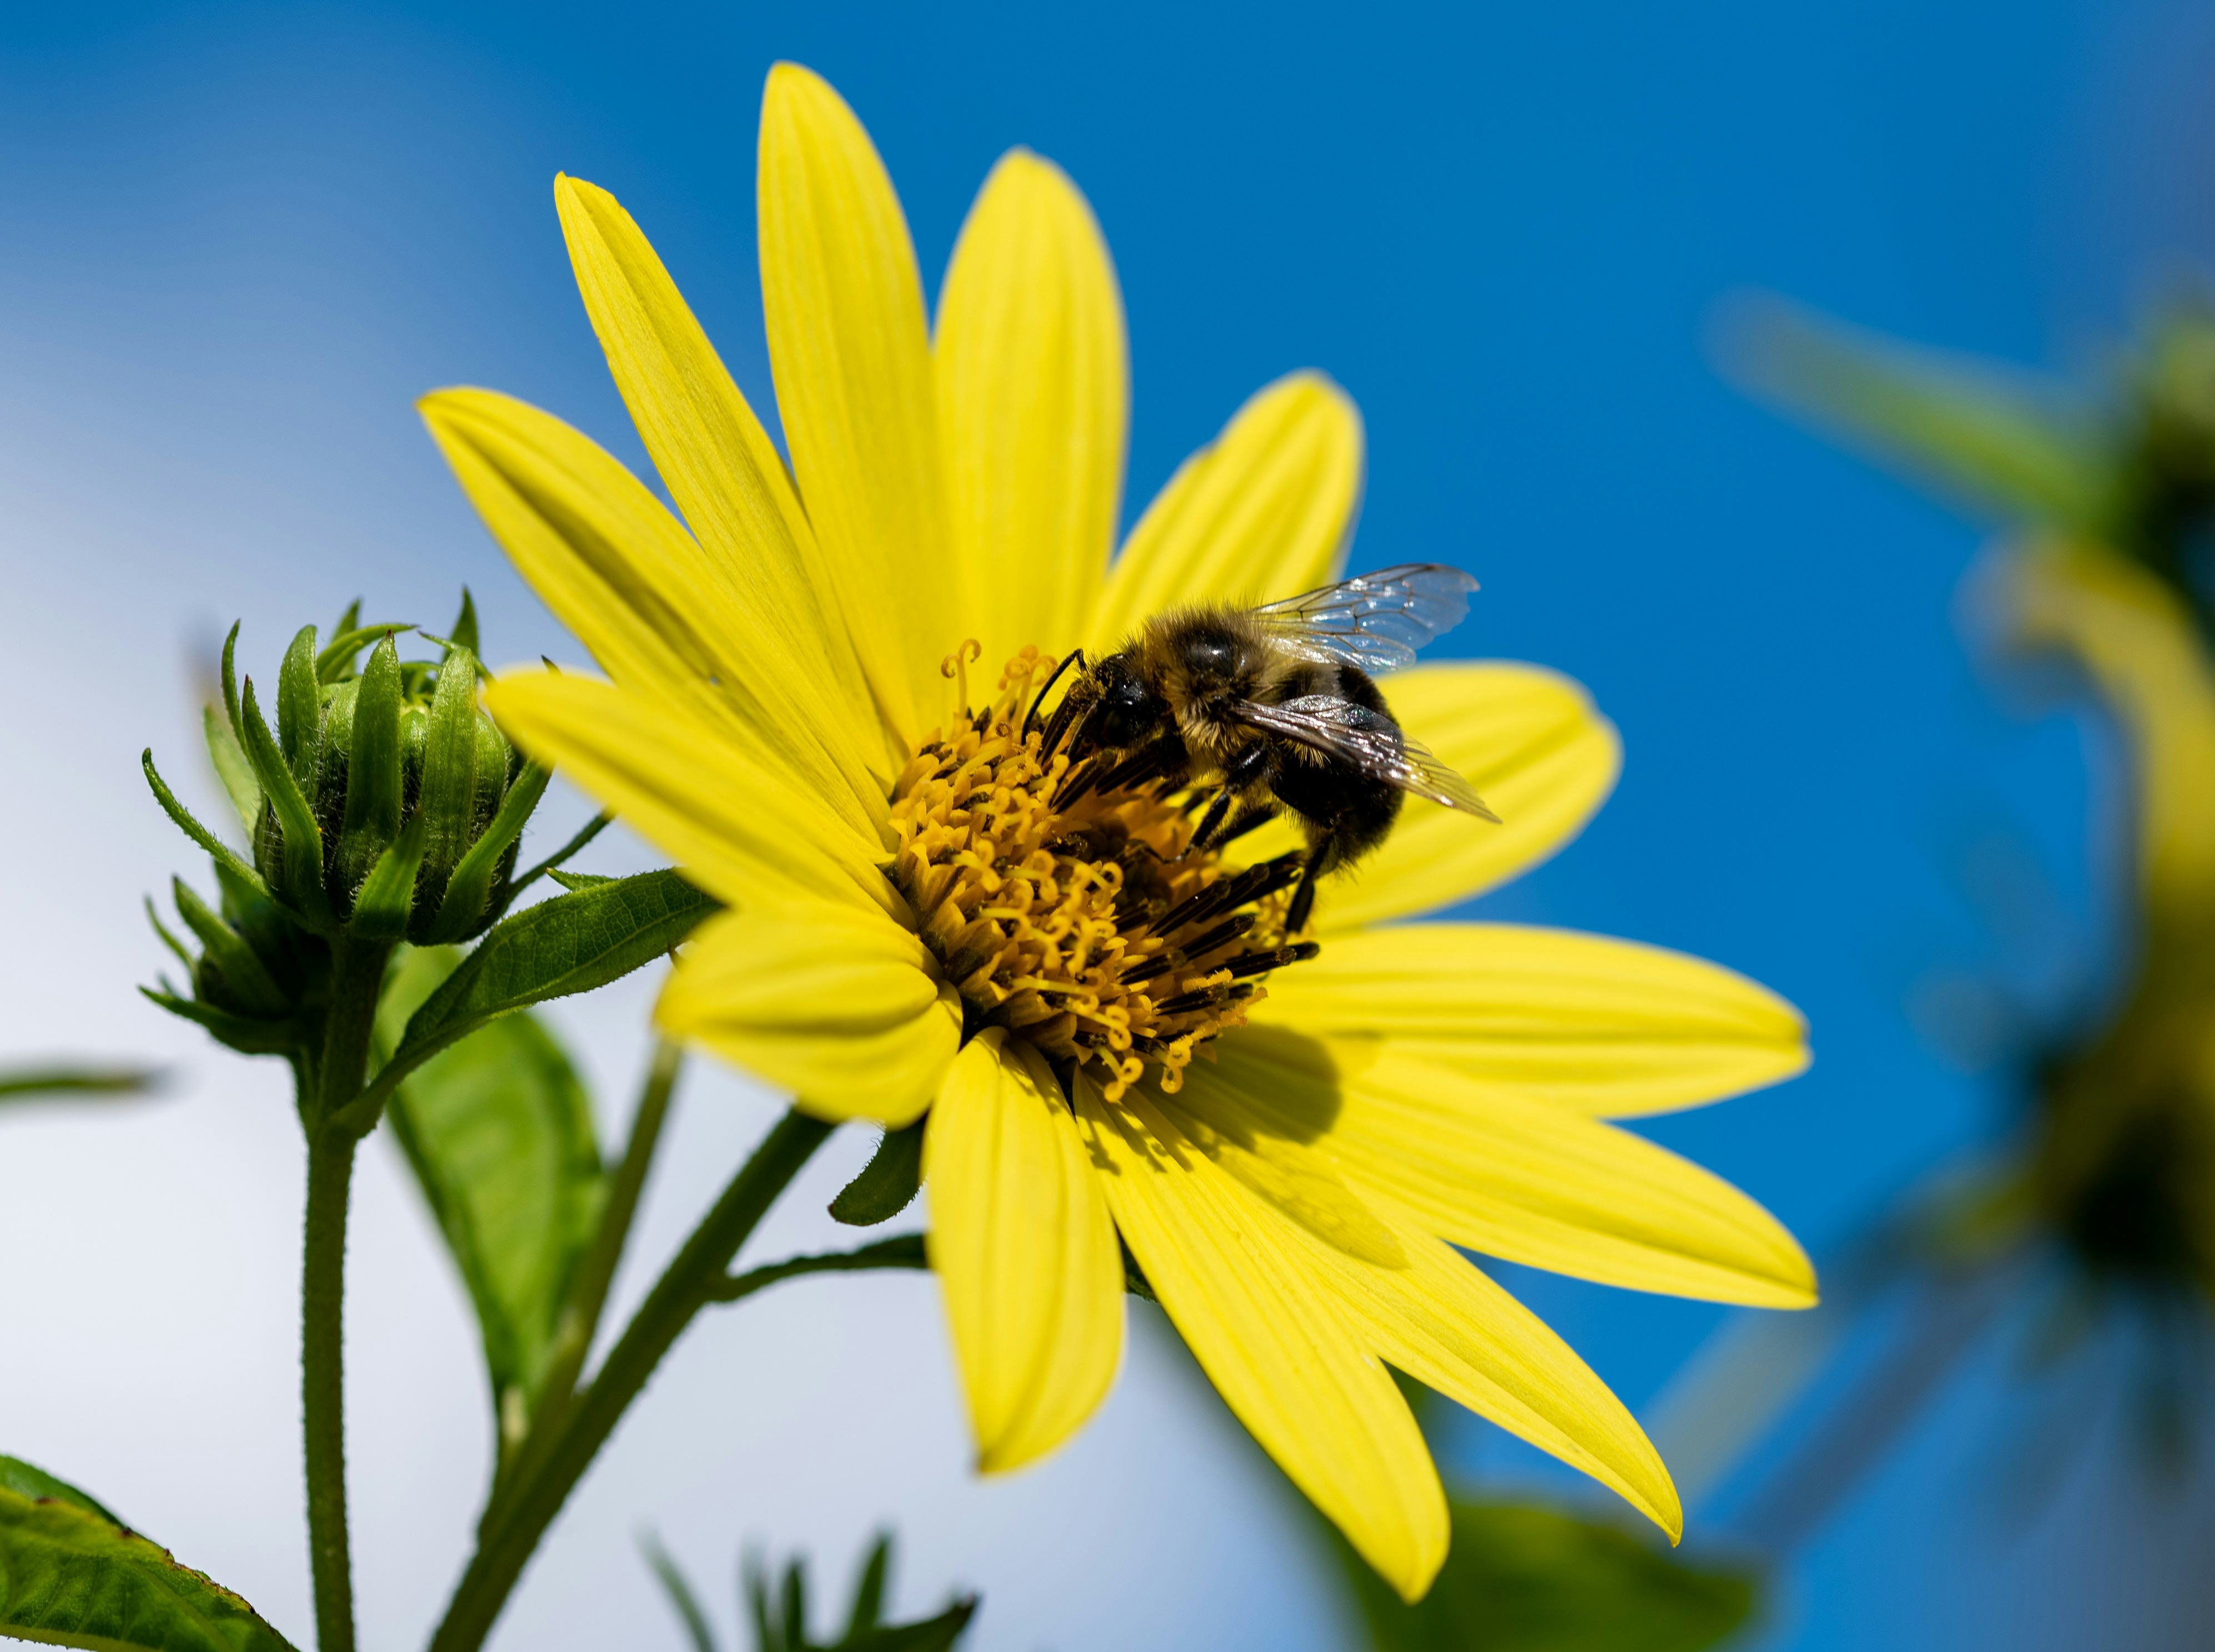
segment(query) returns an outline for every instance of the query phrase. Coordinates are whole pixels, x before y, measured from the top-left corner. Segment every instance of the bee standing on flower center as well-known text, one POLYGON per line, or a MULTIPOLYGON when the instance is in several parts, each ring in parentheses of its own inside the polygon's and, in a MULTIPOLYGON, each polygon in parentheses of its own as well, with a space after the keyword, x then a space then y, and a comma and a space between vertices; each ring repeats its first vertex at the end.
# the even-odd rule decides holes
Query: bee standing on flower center
POLYGON ((1074 767, 1058 801, 1151 783, 1213 791, 1183 854, 1214 849, 1285 812, 1309 841, 1301 878, 1286 916, 1288 936, 1305 927, 1318 879, 1368 854, 1388 835, 1407 792, 1496 821, 1464 779, 1404 734, 1371 675, 1410 664, 1419 646, 1463 620, 1476 582, 1458 569, 1438 565, 1402 565, 1256 608, 1196 605, 1152 617, 1119 650, 1083 669, 1045 725, 1044 750, 1053 753, 1067 739, 1074 767))

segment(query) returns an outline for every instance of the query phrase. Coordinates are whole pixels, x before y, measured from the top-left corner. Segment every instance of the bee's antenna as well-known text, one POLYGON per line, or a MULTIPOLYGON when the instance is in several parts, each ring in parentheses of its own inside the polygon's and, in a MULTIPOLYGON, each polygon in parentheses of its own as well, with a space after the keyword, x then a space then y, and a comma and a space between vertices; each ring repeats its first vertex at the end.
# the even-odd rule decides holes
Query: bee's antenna
POLYGON ((1058 663, 1034 699, 1022 725, 1022 734, 1027 737, 1040 726, 1040 709, 1046 694, 1072 663, 1082 664, 1084 659, 1084 652, 1080 648, 1065 656, 1058 663))

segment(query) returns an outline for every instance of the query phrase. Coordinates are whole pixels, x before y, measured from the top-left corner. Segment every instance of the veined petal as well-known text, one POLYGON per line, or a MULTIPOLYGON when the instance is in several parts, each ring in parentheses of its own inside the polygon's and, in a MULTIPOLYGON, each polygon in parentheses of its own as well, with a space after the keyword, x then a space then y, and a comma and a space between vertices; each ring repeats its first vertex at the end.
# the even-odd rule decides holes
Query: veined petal
MULTIPOLYGON (((1611 790, 1621 762, 1616 731, 1574 681, 1540 668, 1506 662, 1423 664, 1382 680, 1388 703, 1405 730, 1464 775, 1501 820, 1496 824, 1417 798, 1408 799, 1391 833, 1375 854, 1318 890, 1317 928, 1332 933, 1453 905, 1507 881, 1552 855, 1576 835, 1611 790)), ((1241 850, 1255 861, 1298 844, 1288 828, 1273 823, 1241 850)))
POLYGON ((1079 1123, 1103 1175, 1113 1216, 1164 1308, 1218 1392, 1277 1464, 1405 1599, 1420 1598, 1443 1561, 1448 1538, 1446 1502, 1422 1435, 1387 1371, 1365 1347, 1338 1293, 1317 1270, 1300 1229, 1198 1152, 1138 1092, 1112 1105, 1079 1071, 1079 1123))
POLYGON ((1287 376, 1260 391, 1240 409, 1214 443, 1190 457, 1148 508, 1113 567, 1091 624, 1089 645, 1111 649, 1147 617, 1179 604, 1211 601, 1249 603, 1285 597, 1328 582, 1341 566, 1363 481, 1363 433, 1358 412, 1345 393, 1319 372, 1302 371, 1287 376))
POLYGON ((937 980, 923 946, 912 933, 882 914, 850 904, 801 901, 715 917, 683 949, 656 1006, 655 1021, 671 1037, 700 1044, 719 1056, 786 1090, 803 1110, 830 1121, 869 1118, 896 1129, 913 1122, 930 1103, 958 1048, 961 1018, 957 994, 937 980))
POLYGON ((864 129, 835 91, 813 73, 787 62, 771 69, 762 107, 758 187, 760 259, 768 345, 780 411, 799 488, 874 692, 891 725, 911 739, 936 720, 946 694, 937 664, 962 640, 945 527, 935 383, 919 278, 907 228, 891 182, 864 129))
POLYGON ((992 1028, 964 1046, 941 1083, 925 1128, 924 1173, 930 1188, 930 1259, 940 1277, 983 1472, 1019 1468, 1056 1447, 1088 1418, 1111 1387, 1121 1350, 1123 1278, 1120 1255, 1105 1198, 1052 1071, 1034 1047, 992 1028))
POLYGON ((1317 1246, 1316 1265, 1336 1282, 1349 1312, 1365 1331, 1371 1348, 1393 1366, 1611 1488, 1654 1521, 1675 1543, 1683 1534, 1682 1508, 1669 1472, 1639 1424, 1604 1382, 1547 1326, 1500 1286, 1386 1199, 1377 1207, 1396 1229, 1408 1260, 1401 1269, 1380 1269, 1317 1246))
POLYGON ((963 623, 981 638, 985 666, 993 669, 1027 643, 1058 653, 1079 644, 1101 584, 1117 523, 1127 423, 1127 364, 1122 304, 1108 250, 1085 199, 1056 166, 1020 148, 1002 157, 979 193, 956 244, 939 303, 936 348, 941 434, 948 466, 948 503, 963 623))
POLYGON ((603 682, 548 672, 522 672, 502 676, 487 690, 487 707, 524 750, 561 772, 678 862, 689 877, 727 903, 748 906, 795 897, 838 902, 883 914, 899 902, 878 866, 878 846, 812 792, 745 757, 715 725, 687 713, 677 702, 639 694, 603 682))
POLYGON ((858 830, 875 835, 886 818, 885 787, 869 781, 869 762, 882 765, 882 743, 873 725, 859 725, 828 685, 823 663, 805 664, 794 652, 795 627, 763 617, 641 481, 581 432, 527 404, 493 392, 457 389, 424 397, 420 413, 473 503, 520 572, 619 684, 671 699, 720 731, 721 741, 817 795, 858 830))
POLYGON ((1218 1072, 1247 1095, 1277 1132, 1320 1147, 1357 1190, 1371 1188, 1402 1206, 1435 1235, 1489 1255, 1601 1282, 1664 1294, 1775 1307, 1806 1307, 1816 1300, 1813 1270, 1801 1247, 1766 1210, 1721 1179, 1632 1133, 1420 1060, 1388 1042, 1317 1038, 1257 1025, 1221 1042, 1218 1072))
POLYGON ((1804 1021, 1784 1000, 1742 976, 1687 955, 1607 938, 1519 926, 1433 923, 1334 933, 1316 959, 1274 975, 1253 1019, 1319 1037, 1374 1035, 1467 1078, 1598 1117, 1629 1117, 1699 1104, 1790 1078, 1807 1065, 1804 1021))
POLYGON ((864 677, 826 568, 780 456, 642 232, 611 193, 566 174, 555 181, 557 208, 581 296, 619 391, 669 493, 706 551, 715 578, 701 583, 729 652, 759 661, 763 673, 783 682, 794 714, 835 719, 837 737, 882 770, 890 764, 864 677))

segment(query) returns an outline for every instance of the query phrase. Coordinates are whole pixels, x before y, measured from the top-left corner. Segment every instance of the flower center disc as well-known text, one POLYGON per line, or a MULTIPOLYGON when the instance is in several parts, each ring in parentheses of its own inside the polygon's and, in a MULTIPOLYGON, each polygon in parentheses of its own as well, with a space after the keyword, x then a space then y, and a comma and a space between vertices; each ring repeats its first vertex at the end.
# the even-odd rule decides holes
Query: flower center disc
POLYGON ((1027 713, 1058 663, 1029 646, 1008 663, 991 701, 973 713, 966 687, 973 641, 944 662, 944 673, 960 682, 948 728, 922 743, 893 788, 891 817, 899 842, 892 876, 916 913, 919 933, 964 1000, 968 1032, 1003 1025, 1059 1061, 1098 1065, 1108 1098, 1117 1098, 1155 1063, 1163 1089, 1175 1092, 1190 1062, 1224 1029, 1242 1025, 1268 970, 1316 955, 1313 942, 1285 943, 1283 915, 1301 858, 1296 852, 1243 869, 1226 865, 1213 849, 1187 856, 1194 809, 1209 793, 1183 782, 1117 786, 1109 756, 1073 765, 1066 746, 1046 752, 1043 722, 1027 713))

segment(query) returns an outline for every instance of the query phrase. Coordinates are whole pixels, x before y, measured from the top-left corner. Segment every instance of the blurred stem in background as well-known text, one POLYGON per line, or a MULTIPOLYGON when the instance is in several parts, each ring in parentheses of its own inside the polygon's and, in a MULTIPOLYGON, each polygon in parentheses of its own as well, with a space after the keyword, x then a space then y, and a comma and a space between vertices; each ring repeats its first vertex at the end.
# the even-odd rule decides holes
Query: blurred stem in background
MULTIPOLYGON (((741 1564, 741 1613, 752 1628, 754 1652, 949 1652, 966 1631, 979 1605, 975 1595, 961 1596, 930 1618, 897 1624, 884 1622, 893 1547, 892 1535, 879 1534, 861 1567, 844 1628, 831 1642, 817 1642, 811 1635, 807 1570, 804 1557, 790 1560, 776 1590, 759 1556, 749 1551, 741 1564)), ((679 1565, 654 1533, 641 1535, 641 1550, 662 1585, 695 1652, 722 1652, 709 1615, 679 1565)))
POLYGON ((1973 1347, 2027 1308, 2046 1308, 2028 1349, 2036 1367, 2125 1327, 2151 1350, 2136 1414, 2157 1463, 2181 1463, 2194 1409, 2207 1397, 2215 1303, 2215 313, 2182 303, 2159 315, 2096 395, 1861 335, 1772 300, 1741 306, 1726 335, 1727 365, 1749 389, 1912 474, 1997 526, 1997 541, 1965 592, 1973 627, 2002 663, 2064 666, 2078 697, 2110 722, 2125 753, 2117 794, 2099 801, 2120 823, 2124 866, 2095 869, 2095 887, 2117 908, 2100 957, 2076 958, 2059 1000, 1987 984, 2013 1031, 2000 1063, 2015 1122, 1972 1168, 1931 1179, 1827 1269, 1825 1306, 1797 1322, 1731 1326, 1677 1384, 1654 1431, 1690 1501, 1728 1478, 1802 1391, 1865 1325, 1888 1319, 1888 1342, 1788 1452, 1772 1454, 1739 1507, 1739 1529, 1778 1552, 1811 1536, 1973 1347))

